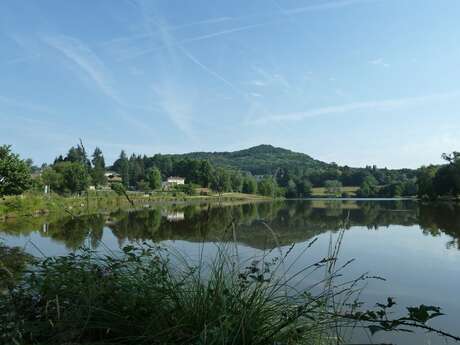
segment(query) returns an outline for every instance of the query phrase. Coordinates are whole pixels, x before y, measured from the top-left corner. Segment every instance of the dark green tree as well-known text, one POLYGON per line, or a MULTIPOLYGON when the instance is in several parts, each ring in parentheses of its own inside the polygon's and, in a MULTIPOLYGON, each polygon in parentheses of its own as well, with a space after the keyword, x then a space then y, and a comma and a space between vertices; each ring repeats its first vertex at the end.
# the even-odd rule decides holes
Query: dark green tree
POLYGON ((129 187, 130 178, 130 174, 129 161, 126 154, 124 150, 122 150, 119 158, 114 166, 114 167, 119 174, 120 174, 122 178, 122 182, 125 187, 129 187))
POLYGON ((248 194, 256 194, 257 192, 257 182, 254 177, 250 176, 246 176, 243 181, 242 192, 248 194))
POLYGON ((159 169, 158 168, 154 168, 152 169, 151 169, 148 175, 148 180, 150 189, 155 190, 159 189, 161 186, 161 173, 159 169))
POLYGON ((434 178, 436 175, 438 168, 432 165, 427 167, 421 167, 417 172, 417 177, 418 197, 426 199, 435 199, 437 195, 434 185, 434 178))
POLYGON ((358 189, 357 195, 360 197, 373 197, 377 195, 378 191, 378 183, 376 179, 371 175, 368 175, 364 180, 361 185, 359 191, 358 189))
POLYGON ((107 180, 105 176, 105 162, 104 157, 101 150, 97 147, 95 148, 92 158, 92 163, 93 167, 91 173, 92 180, 93 184, 98 185, 105 185, 107 181, 107 180))
POLYGON ((60 192, 65 192, 73 194, 82 192, 88 188, 90 180, 89 175, 85 166, 79 162, 61 162, 54 165, 56 172, 62 175, 62 188, 60 192))
POLYGON ((297 196, 302 198, 309 197, 311 196, 312 192, 312 185, 308 178, 304 177, 303 177, 296 183, 297 195, 297 196))
POLYGON ((274 197, 276 193, 276 189, 277 185, 273 178, 269 177, 265 177, 265 178, 258 182, 257 187, 258 193, 262 195, 267 196, 274 197))
POLYGON ((211 164, 206 160, 202 160, 200 166, 199 171, 200 181, 197 182, 203 187, 208 188, 212 180, 213 170, 213 168, 211 164))
POLYGON ((20 159, 18 155, 11 152, 11 146, 7 145, 0 146, 0 196, 9 195, 17 195, 22 193, 30 187, 32 183, 30 171, 29 167, 24 161, 20 159))
POLYGON ((50 190, 60 193, 64 190, 63 189, 64 179, 62 174, 57 172, 53 167, 46 167, 42 172, 41 177, 43 184, 49 186, 50 190))
POLYGON ((242 174, 238 171, 234 171, 236 172, 232 172, 230 178, 231 186, 231 190, 234 192, 240 192, 242 191, 243 183, 243 178, 242 174))
POLYGON ((215 191, 219 193, 219 195, 220 195, 225 192, 230 190, 231 188, 230 173, 229 175, 228 171, 222 168, 219 168, 215 170, 211 184, 211 188, 215 191))
POLYGON ((437 195, 443 195, 456 197, 456 196, 460 195, 460 152, 453 152, 451 155, 443 154, 442 158, 449 163, 438 169, 434 178, 433 183, 435 191, 437 195))

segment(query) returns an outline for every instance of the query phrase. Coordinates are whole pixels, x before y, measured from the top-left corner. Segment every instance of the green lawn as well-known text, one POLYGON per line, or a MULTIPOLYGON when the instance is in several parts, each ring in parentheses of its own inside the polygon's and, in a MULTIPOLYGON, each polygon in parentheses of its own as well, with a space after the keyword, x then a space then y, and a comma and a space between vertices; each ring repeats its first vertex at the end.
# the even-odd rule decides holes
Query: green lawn
MULTIPOLYGON (((314 187, 316 188, 312 188, 312 196, 315 197, 327 197, 334 196, 327 193, 326 188, 322 187, 314 187)), ((360 188, 356 186, 352 186, 350 187, 342 187, 341 189, 342 193, 346 193, 351 197, 355 197, 356 193, 359 189, 360 188)))

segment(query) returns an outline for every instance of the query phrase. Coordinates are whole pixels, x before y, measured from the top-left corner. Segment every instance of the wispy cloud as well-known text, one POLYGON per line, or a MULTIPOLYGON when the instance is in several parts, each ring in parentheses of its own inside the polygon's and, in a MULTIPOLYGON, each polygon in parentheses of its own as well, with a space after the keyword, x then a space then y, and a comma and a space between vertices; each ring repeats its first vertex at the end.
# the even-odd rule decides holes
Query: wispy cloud
MULTIPOLYGON (((232 34, 239 32, 245 31, 263 26, 269 23, 259 23, 250 25, 235 27, 230 29, 213 32, 207 34, 196 36, 191 37, 179 40, 173 43, 174 46, 183 45, 183 44, 201 41, 215 38, 232 34)), ((141 50, 135 48, 134 52, 125 54, 118 60, 124 61, 140 57, 144 55, 163 50, 165 46, 160 44, 154 47, 141 50)), ((170 30, 164 27, 162 29, 162 34, 166 33, 170 34, 170 30)), ((146 33, 144 37, 153 37, 154 35, 153 33, 146 33)), ((155 35, 158 35, 156 31, 155 35)))
POLYGON ((29 101, 14 99, 0 95, 0 104, 4 104, 4 105, 24 110, 31 112, 45 113, 51 115, 55 115, 58 113, 49 107, 38 104, 32 103, 29 101))
POLYGON ((406 107, 415 106, 431 102, 435 102, 455 98, 460 96, 460 90, 456 90, 448 93, 443 93, 414 97, 380 100, 382 101, 375 101, 357 102, 335 106, 323 107, 300 112, 296 112, 263 116, 251 121, 248 121, 247 124, 253 124, 257 125, 264 124, 285 122, 300 121, 304 119, 336 114, 345 114, 353 111, 372 110, 385 110, 406 107))
POLYGON ((267 85, 267 83, 265 81, 259 80, 254 80, 247 83, 253 85, 255 86, 262 87, 268 86, 267 85))
MULTIPOLYGON (((275 2, 277 8, 286 18, 280 18, 278 13, 261 13, 237 17, 233 17, 225 16, 201 20, 176 26, 163 26, 161 30, 169 32, 180 29, 202 24, 216 24, 231 21, 238 22, 261 20, 259 23, 238 26, 223 30, 211 31, 210 33, 177 40, 176 44, 183 44, 212 39, 236 33, 250 30, 287 20, 292 16, 299 15, 306 12, 315 11, 330 10, 348 7, 353 5, 376 2, 382 0, 338 0, 289 9, 283 9, 275 2)), ((155 30, 151 30, 147 32, 144 30, 143 32, 129 36, 116 38, 104 43, 106 45, 126 44, 128 45, 137 41, 158 37, 159 33, 155 30)), ((159 45, 152 48, 142 49, 135 48, 131 45, 126 55, 126 49, 121 49, 122 54, 120 61, 137 58, 141 56, 163 50, 164 46, 159 45), (129 50, 133 51, 130 55, 129 50)), ((149 17, 144 14, 144 22, 155 22, 158 18, 149 17)), ((145 8, 145 4, 134 1, 133 3, 138 5, 142 12, 145 8)))
POLYGON ((159 103, 166 114, 174 125, 178 129, 187 136, 187 138, 195 142, 198 141, 192 124, 192 118, 193 107, 190 101, 172 84, 167 83, 153 88, 159 100, 159 103))
POLYGON ((0 64, 4 64, 9 65, 24 63, 38 59, 42 55, 38 54, 32 54, 34 55, 30 55, 13 58, 8 60, 0 61, 0 64))
POLYGON ((115 89, 103 62, 93 51, 79 40, 72 37, 61 35, 56 36, 43 36, 42 38, 44 42, 64 55, 68 59, 80 68, 87 77, 91 79, 99 90, 107 96, 111 98, 118 103, 121 103, 118 95, 115 89))
POLYGON ((292 15, 307 12, 314 11, 329 10, 342 8, 360 4, 376 2, 381 0, 344 0, 342 1, 335 1, 325 2, 317 4, 308 5, 306 6, 289 9, 283 9, 284 14, 292 15))
POLYGON ((76 76, 85 81, 89 79, 99 92, 111 99, 119 107, 149 111, 158 110, 158 107, 136 105, 127 103, 119 93, 112 75, 101 58, 90 48, 81 41, 73 37, 61 35, 55 36, 42 36, 42 41, 52 48, 59 52, 74 66, 79 67, 75 70, 76 76))
POLYGON ((271 85, 280 86, 286 91, 292 88, 290 83, 285 76, 279 73, 276 73, 270 72, 260 67, 254 65, 253 69, 258 75, 261 79, 262 80, 258 79, 256 81, 259 85, 257 86, 267 86, 271 85))
MULTIPOLYGON (((153 31, 147 32, 143 28, 141 32, 137 34, 134 34, 126 36, 114 38, 101 44, 106 46, 110 45, 129 42, 134 42, 132 41, 147 39, 156 36, 157 32, 153 31)), ((225 22, 233 20, 234 18, 226 16, 227 17, 222 17, 210 18, 189 23, 187 23, 175 26, 169 26, 163 28, 169 31, 174 31, 199 25, 216 24, 225 22)), ((156 21, 156 19, 151 19, 145 18, 145 21, 156 21)))
POLYGON ((377 59, 370 60, 369 63, 373 65, 380 66, 387 68, 391 66, 389 64, 385 62, 383 58, 375 58, 377 59))
POLYGON ((239 89, 232 83, 221 75, 202 63, 183 47, 181 47, 181 49, 184 55, 194 63, 201 68, 207 73, 213 77, 220 81, 229 87, 234 91, 240 94, 244 95, 246 94, 239 89))

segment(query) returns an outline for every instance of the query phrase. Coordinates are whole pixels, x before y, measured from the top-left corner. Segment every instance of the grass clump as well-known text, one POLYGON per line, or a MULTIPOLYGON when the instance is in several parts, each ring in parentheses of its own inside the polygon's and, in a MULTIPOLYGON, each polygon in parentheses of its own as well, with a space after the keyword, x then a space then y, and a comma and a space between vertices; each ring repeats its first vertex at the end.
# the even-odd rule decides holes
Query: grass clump
MULTIPOLYGON (((209 264, 190 265, 176 257, 172 258, 164 248, 144 244, 140 247, 127 246, 119 256, 99 256, 87 249, 79 253, 35 262, 21 280, 0 297, 0 342, 16 344, 192 344, 200 345, 224 344, 324 344, 333 338, 335 345, 340 339, 330 331, 337 322, 331 315, 328 305, 332 293, 330 288, 323 289, 315 296, 309 291, 298 291, 289 287, 289 281, 282 270, 284 257, 249 261, 242 265, 225 249, 220 248, 216 258, 209 264)), ((309 266, 303 272, 327 266, 332 259, 325 259, 309 266)))

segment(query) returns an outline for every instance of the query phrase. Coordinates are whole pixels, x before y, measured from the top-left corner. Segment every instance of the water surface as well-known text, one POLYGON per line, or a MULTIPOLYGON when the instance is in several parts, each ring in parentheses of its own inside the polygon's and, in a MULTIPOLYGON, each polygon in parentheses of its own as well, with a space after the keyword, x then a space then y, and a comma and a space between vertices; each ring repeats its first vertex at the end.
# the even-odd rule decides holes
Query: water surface
MULTIPOLYGON (((192 260, 197 260, 202 255, 212 259, 219 243, 235 243, 240 257, 272 255, 287 251, 294 244, 290 255, 293 272, 328 255, 330 244, 335 242, 343 230, 343 238, 340 249, 340 262, 356 259, 344 272, 346 278, 356 277, 365 272, 383 277, 386 281, 370 280, 363 291, 362 300, 370 305, 384 300, 389 296, 395 297, 400 307, 423 304, 442 306, 446 315, 432 322, 435 326, 457 334, 460 330, 460 206, 453 204, 423 204, 408 200, 354 201, 322 200, 306 201, 264 202, 222 206, 205 204, 157 206, 134 211, 123 211, 72 218, 26 218, 7 223, 0 223, 0 237, 9 245, 20 246, 34 255, 59 255, 76 250, 83 245, 105 252, 116 251, 126 244, 152 241, 173 248, 192 260), (314 245, 305 250, 315 238, 314 245)), ((371 339, 362 334, 355 334, 355 341, 362 343, 393 342, 399 344, 437 344, 443 340, 431 335, 418 333, 414 335, 404 334, 378 334, 371 339)), ((319 275, 309 279, 321 279, 319 275)), ((312 282, 298 282, 304 284, 312 282)))

